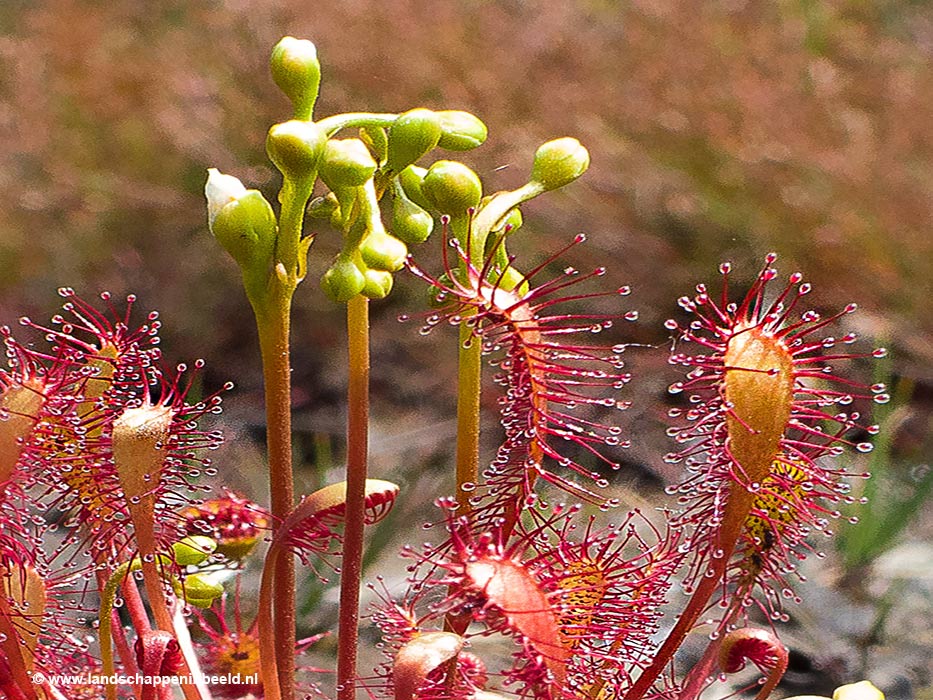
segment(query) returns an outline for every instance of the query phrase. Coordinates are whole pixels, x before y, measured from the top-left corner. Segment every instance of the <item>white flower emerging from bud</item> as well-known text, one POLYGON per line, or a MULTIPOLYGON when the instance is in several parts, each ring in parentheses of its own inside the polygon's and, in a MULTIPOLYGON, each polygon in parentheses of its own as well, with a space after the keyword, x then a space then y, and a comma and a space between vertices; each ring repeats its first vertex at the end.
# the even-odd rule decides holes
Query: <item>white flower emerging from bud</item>
POLYGON ((228 204, 237 200, 246 194, 247 190, 240 180, 233 176, 224 174, 215 168, 208 168, 209 176, 205 186, 205 195, 207 200, 209 225, 213 228, 214 221, 221 210, 228 204))

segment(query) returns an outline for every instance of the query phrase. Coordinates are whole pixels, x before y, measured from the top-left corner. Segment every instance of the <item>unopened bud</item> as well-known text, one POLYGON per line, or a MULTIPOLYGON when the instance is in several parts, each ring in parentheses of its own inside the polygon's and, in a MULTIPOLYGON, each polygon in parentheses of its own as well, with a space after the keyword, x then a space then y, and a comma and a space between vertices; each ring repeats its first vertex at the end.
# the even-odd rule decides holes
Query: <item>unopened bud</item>
POLYGON ((272 207, 258 190, 248 190, 234 177, 222 174, 217 169, 211 168, 205 190, 208 207, 209 227, 215 238, 244 270, 266 269, 270 266, 275 244, 277 224, 272 207))
POLYGON ((174 562, 180 566, 196 566, 202 564, 217 549, 217 543, 209 537, 198 535, 190 535, 177 542, 172 544, 174 562))
POLYGON ((338 302, 346 302, 361 293, 365 284, 364 274, 348 254, 341 252, 323 276, 321 282, 322 289, 331 300, 338 302))
POLYGON ((389 127, 386 165, 389 170, 398 172, 416 161, 437 145, 441 135, 441 128, 439 120, 435 112, 424 108, 416 108, 400 115, 389 127))
POLYGON ((391 272, 399 270, 404 264, 408 254, 407 246, 400 240, 385 233, 377 232, 371 232, 364 238, 359 247, 363 260, 367 266, 373 269, 391 272))
POLYGON ((320 64, 318 60, 316 48, 312 42, 291 37, 283 37, 274 48, 270 60, 270 68, 274 82, 283 91, 293 104, 296 119, 309 120, 318 95, 321 76, 320 64))
POLYGON ((236 201, 248 191, 238 178, 221 173, 217 168, 208 168, 208 179, 205 185, 205 196, 207 200, 209 225, 212 229, 215 220, 220 211, 227 205, 236 201))
POLYGON ((475 148, 484 143, 487 137, 487 127, 480 119, 468 112, 456 110, 447 110, 436 112, 441 128, 441 135, 437 145, 443 149, 454 151, 465 151, 475 148))
POLYGON ((426 211, 401 193, 394 196, 392 207, 391 232, 401 241, 410 246, 422 243, 429 237, 432 232, 434 223, 433 217, 426 211))
POLYGON ((301 180, 313 176, 316 172, 327 141, 325 132, 316 124, 308 121, 292 120, 272 126, 268 134, 266 144, 267 153, 272 161, 285 177, 294 180, 301 180))
POLYGON ((532 182, 537 182, 546 190, 553 190, 564 186, 581 176, 588 168, 590 161, 589 153, 583 145, 575 138, 566 137, 547 142, 538 148, 535 154, 531 177, 532 182))
POLYGON ((342 188, 362 186, 374 173, 377 165, 365 144, 360 139, 332 139, 327 142, 319 168, 319 174, 324 183, 332 190, 342 188))
POLYGON ((464 216, 468 210, 477 206, 482 196, 482 184, 478 176, 471 169, 459 162, 442 160, 434 163, 425 175, 422 184, 422 193, 432 206, 442 213, 457 217, 464 216))
POLYGON ((391 291, 393 284, 393 277, 391 273, 383 270, 368 269, 364 274, 365 282, 362 292, 363 295, 370 299, 382 299, 388 296, 391 291))
POLYGON ((200 574, 189 574, 185 579, 183 588, 185 601, 190 604, 200 608, 209 608, 217 598, 223 594, 223 587, 215 583, 204 575, 200 574))

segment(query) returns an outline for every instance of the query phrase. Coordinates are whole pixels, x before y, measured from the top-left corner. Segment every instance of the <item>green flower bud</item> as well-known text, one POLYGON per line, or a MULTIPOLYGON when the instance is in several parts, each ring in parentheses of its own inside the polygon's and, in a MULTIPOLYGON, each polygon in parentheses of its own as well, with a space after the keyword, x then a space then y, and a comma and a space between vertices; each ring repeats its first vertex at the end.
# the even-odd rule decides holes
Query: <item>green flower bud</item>
POLYGON ((341 188, 362 186, 367 180, 371 178, 377 166, 365 144, 360 139, 348 139, 340 140, 332 139, 327 142, 319 168, 319 176, 332 191, 341 188))
POLYGON ((388 296, 391 291, 393 284, 393 277, 391 273, 386 271, 380 270, 369 269, 364 273, 365 283, 362 292, 363 295, 370 299, 382 299, 388 296))
POLYGON ((547 142, 538 148, 535 154, 531 177, 531 181, 539 184, 546 190, 551 190, 559 188, 571 182, 581 176, 588 168, 590 161, 589 153, 576 138, 565 137, 547 142))
POLYGON ((253 271, 266 270, 271 264, 275 244, 277 224, 272 207, 259 191, 246 189, 235 177, 223 174, 211 167, 205 188, 208 210, 209 228, 215 237, 242 269, 253 271))
POLYGON ((360 243, 359 250, 366 265, 372 269, 393 272, 401 269, 405 262, 408 253, 407 246, 400 240, 385 233, 372 231, 360 243))
POLYGON ((379 163, 384 162, 387 156, 388 140, 385 128, 380 127, 364 126, 359 129, 359 134, 360 138, 366 145, 375 160, 379 163))
POLYGON ((487 127, 480 119, 468 112, 456 110, 436 111, 440 124, 442 133, 437 145, 443 149, 454 151, 465 151, 475 148, 484 143, 487 137, 487 127))
POLYGON ((185 577, 183 590, 186 602, 200 608, 210 608, 214 600, 222 595, 224 591, 222 586, 213 582, 203 574, 191 574, 185 577))
POLYGON ((294 180, 301 180, 314 176, 327 143, 326 134, 317 124, 307 121, 291 120, 274 126, 269 129, 266 145, 267 153, 272 161, 285 177, 294 180))
POLYGON ((402 192, 393 198, 392 209, 391 230, 393 235, 406 244, 410 246, 424 242, 432 233, 434 222, 433 218, 427 211, 410 200, 402 192))
POLYGON ((393 172, 398 172, 416 161, 437 145, 441 135, 441 127, 438 117, 433 111, 423 108, 416 108, 402 114, 389 126, 386 167, 393 172))
POLYGON ((312 42, 291 37, 283 37, 274 48, 270 60, 270 68, 274 82, 283 91, 293 104, 296 119, 310 120, 314 104, 318 96, 321 74, 316 48, 312 42))
POLYGON ((366 281, 363 273, 349 255, 342 252, 337 257, 332 265, 324 274, 321 281, 322 289, 329 298, 337 302, 346 302, 361 293, 366 281))
POLYGON ((172 544, 173 556, 176 563, 180 566, 196 566, 202 564, 217 549, 217 544, 212 538, 199 535, 192 535, 186 537, 179 541, 172 544))
POLYGON ((401 171, 398 176, 398 181, 409 199, 423 208, 428 210, 432 206, 424 196, 422 189, 423 179, 427 172, 427 169, 414 165, 410 165, 401 171))
POLYGON ((442 214, 448 214, 453 217, 465 216, 469 209, 474 208, 479 204, 482 193, 482 184, 479 178, 471 169, 459 162, 442 160, 434 163, 425 174, 422 184, 422 192, 427 201, 442 214))
POLYGON ((434 217, 405 196, 405 190, 397 181, 392 187, 392 223, 390 227, 393 235, 408 246, 413 246, 426 241, 434 229, 434 217))
POLYGON ((308 206, 307 212, 310 217, 317 219, 330 219, 335 210, 339 211, 339 205, 336 196, 330 191, 327 195, 313 199, 308 206))

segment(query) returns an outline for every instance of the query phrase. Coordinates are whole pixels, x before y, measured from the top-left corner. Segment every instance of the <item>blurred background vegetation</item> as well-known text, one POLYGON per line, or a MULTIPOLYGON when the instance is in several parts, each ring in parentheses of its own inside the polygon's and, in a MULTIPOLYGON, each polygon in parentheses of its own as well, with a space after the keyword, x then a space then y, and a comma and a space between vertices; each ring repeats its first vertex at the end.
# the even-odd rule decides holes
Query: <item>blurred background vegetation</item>
MULTIPOLYGON (((890 692, 930 696, 933 577, 929 540, 933 518, 917 494, 927 488, 933 357, 933 6, 919 0, 707 0, 582 0, 575 2, 367 0, 327 3, 287 0, 2 0, 0 18, 0 324, 24 314, 46 319, 58 304, 54 289, 67 284, 89 298, 101 290, 139 294, 142 307, 163 312, 166 356, 173 361, 204 356, 210 388, 234 377, 240 387, 228 401, 234 485, 250 488, 250 468, 260 471, 261 401, 255 333, 236 270, 207 233, 202 191, 207 167, 216 166, 274 197, 278 182, 263 153, 266 127, 289 116, 288 106, 267 75, 268 50, 286 33, 315 41, 325 70, 318 115, 347 111, 401 111, 414 106, 467 109, 491 128, 488 144, 464 157, 493 190, 522 184, 536 146, 552 137, 575 135, 592 151, 592 168, 581 181, 526 208, 523 260, 532 260, 585 231, 590 241, 573 252, 571 263, 582 269, 609 262, 611 285, 631 284, 641 321, 625 328, 625 340, 665 346, 664 318, 677 313, 675 299, 713 276, 720 260, 733 260, 738 282, 750 280, 765 253, 776 250, 783 273, 801 269, 814 286, 811 303, 826 311, 856 300, 862 308, 847 328, 893 348, 888 380, 900 388, 883 466, 905 498, 889 500, 898 516, 871 520, 888 535, 872 545, 870 527, 843 541, 838 572, 819 575, 826 606, 845 618, 835 628, 804 604, 821 622, 799 633, 803 669, 815 668, 832 682, 874 672, 890 692), (906 579, 915 595, 889 598, 906 579)), ((396 314, 418 308, 421 294, 403 282, 388 303, 376 304, 374 463, 378 472, 404 471, 413 482, 433 478, 443 490, 452 426, 453 362, 438 364, 437 340, 395 323, 396 314)), ((295 378, 299 457, 322 467, 340 461, 343 381, 343 317, 310 280, 297 294, 295 378)), ((627 420, 637 442, 627 455, 633 474, 623 486, 655 485, 674 477, 661 462, 667 384, 673 381, 661 348, 633 356, 635 406, 627 420)), ((323 270, 337 247, 332 235, 313 250, 312 277, 323 270)), ((309 470, 305 486, 323 477, 309 470)))

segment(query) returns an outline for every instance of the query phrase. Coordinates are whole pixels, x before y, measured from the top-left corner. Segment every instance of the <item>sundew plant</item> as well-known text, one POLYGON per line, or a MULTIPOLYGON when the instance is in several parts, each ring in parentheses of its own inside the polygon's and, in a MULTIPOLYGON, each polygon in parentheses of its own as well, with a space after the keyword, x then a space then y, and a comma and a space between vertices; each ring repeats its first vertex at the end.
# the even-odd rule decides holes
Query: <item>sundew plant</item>
MULTIPOLYGON (((313 119, 321 72, 313 43, 285 37, 271 53, 272 78, 294 105, 292 118, 268 129, 267 153, 283 177, 277 207, 230 175, 211 167, 205 188, 209 230, 238 266, 258 328, 265 388, 269 500, 260 505, 228 489, 210 454, 225 438, 210 426, 222 396, 191 397, 202 364, 169 366, 160 352, 158 314, 139 314, 136 299, 89 301, 63 287, 64 309, 45 323, 24 318, 16 332, 2 328, 7 361, 0 378, 0 694, 10 700, 218 698, 387 697, 397 700, 630 700, 727 696, 726 677, 749 664, 759 669, 746 689, 762 700, 772 693, 789 663, 780 635, 800 562, 837 528, 855 478, 838 458, 847 450, 867 452, 876 431, 863 412, 887 399, 884 386, 864 384, 835 366, 886 354, 834 329, 853 304, 826 318, 807 308, 810 286, 798 272, 781 278, 774 255, 766 256, 750 288, 740 289, 725 262, 714 285, 701 284, 678 301, 684 312, 669 322, 671 361, 683 374, 669 389, 684 400, 668 413, 673 450, 662 459, 681 468, 664 508, 624 512, 608 480, 634 436, 626 430, 624 409, 635 399, 623 343, 602 345, 603 331, 636 321, 626 288, 605 289, 605 268, 577 271, 568 262, 584 235, 569 236, 565 248, 518 260, 508 247, 522 232, 522 204, 574 181, 588 169, 590 153, 574 138, 557 138, 536 149, 527 183, 514 190, 486 193, 480 178, 460 161, 431 158, 472 149, 486 141, 487 126, 469 112, 414 108, 400 114, 358 112, 313 119), (395 483, 367 475, 370 361, 369 306, 388 296, 399 277, 424 288, 425 307, 408 311, 408 324, 458 355, 456 464, 450 465, 450 491, 436 494, 436 510, 404 549, 405 579, 362 580, 365 537, 406 494, 395 483), (290 324, 292 297, 305 278, 317 235, 340 236, 340 251, 320 280, 320 292, 346 309, 348 366, 346 479, 309 494, 295 494, 292 469, 290 324), (335 669, 310 669, 301 656, 316 639, 296 639, 296 571, 303 577, 336 571, 340 584, 335 669), (479 450, 482 405, 497 405, 504 440, 493 456, 479 450), (384 660, 377 669, 359 667, 360 626, 378 628, 384 660), (706 649, 688 665, 674 660, 678 649, 698 631, 706 649), (375 603, 361 611, 361 587, 370 586, 375 603), (245 575, 250 560, 262 562, 260 576, 245 575), (440 244, 420 247, 432 234, 440 244)), ((866 681, 837 689, 836 697, 876 699, 882 694, 866 681)))

